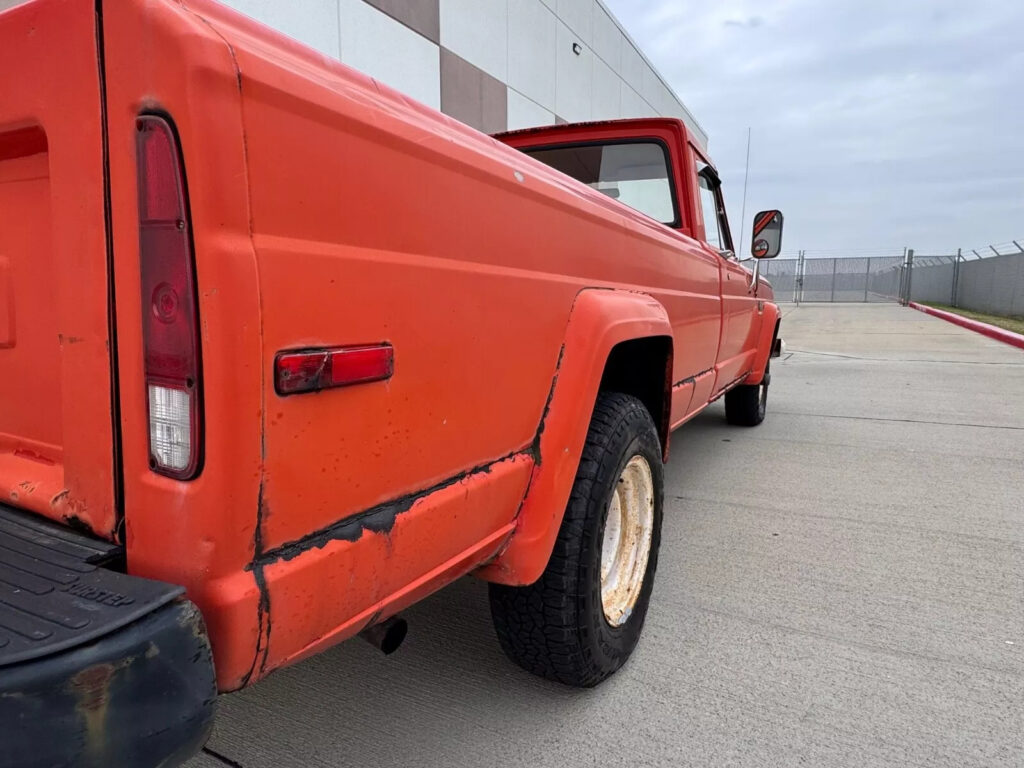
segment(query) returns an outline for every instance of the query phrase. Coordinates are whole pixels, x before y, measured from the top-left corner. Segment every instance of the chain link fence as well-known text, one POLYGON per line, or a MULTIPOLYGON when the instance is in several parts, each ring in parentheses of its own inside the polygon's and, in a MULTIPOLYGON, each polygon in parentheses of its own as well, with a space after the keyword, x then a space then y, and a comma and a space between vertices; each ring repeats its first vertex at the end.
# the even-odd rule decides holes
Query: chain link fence
POLYGON ((969 251, 958 250, 955 254, 929 255, 917 255, 911 250, 908 254, 909 284, 903 292, 904 301, 949 305, 990 314, 1006 316, 1024 316, 1024 248, 1016 240, 1008 244, 995 245, 969 251))
POLYGON ((772 285, 777 299, 781 301, 806 302, 871 302, 899 301, 904 269, 904 256, 890 256, 846 258, 814 258, 778 259, 762 262, 761 273, 772 285))
POLYGON ((917 254, 910 248, 903 255, 860 257, 774 259, 760 263, 761 274, 773 285, 776 298, 781 301, 806 302, 917 302, 949 305, 997 315, 1024 316, 1024 248, 1016 240, 1012 242, 948 254, 917 254))

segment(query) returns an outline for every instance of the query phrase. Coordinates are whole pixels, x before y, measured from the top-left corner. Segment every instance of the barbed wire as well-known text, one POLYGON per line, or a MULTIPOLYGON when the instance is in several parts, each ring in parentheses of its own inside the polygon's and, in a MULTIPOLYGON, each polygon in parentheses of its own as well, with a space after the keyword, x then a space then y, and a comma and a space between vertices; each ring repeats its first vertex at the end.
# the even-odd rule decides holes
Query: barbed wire
MULTIPOLYGON (((801 252, 805 259, 826 258, 879 258, 903 256, 908 248, 879 247, 824 248, 813 248, 782 254, 782 258, 799 258, 801 252)), ((961 257, 971 259, 993 257, 999 255, 1009 255, 1024 253, 1024 237, 971 248, 960 248, 961 257)), ((947 250, 915 250, 915 258, 951 258, 956 256, 958 248, 954 248, 947 250)))

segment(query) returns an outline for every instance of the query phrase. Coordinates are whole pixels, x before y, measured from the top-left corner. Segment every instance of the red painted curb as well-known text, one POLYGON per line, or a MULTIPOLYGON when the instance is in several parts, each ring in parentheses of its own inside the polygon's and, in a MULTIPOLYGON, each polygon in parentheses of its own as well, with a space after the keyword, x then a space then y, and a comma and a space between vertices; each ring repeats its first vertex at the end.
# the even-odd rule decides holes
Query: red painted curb
POLYGON ((914 302, 909 302, 910 307, 1002 342, 1024 350, 1024 335, 1018 334, 1008 330, 959 315, 914 302))

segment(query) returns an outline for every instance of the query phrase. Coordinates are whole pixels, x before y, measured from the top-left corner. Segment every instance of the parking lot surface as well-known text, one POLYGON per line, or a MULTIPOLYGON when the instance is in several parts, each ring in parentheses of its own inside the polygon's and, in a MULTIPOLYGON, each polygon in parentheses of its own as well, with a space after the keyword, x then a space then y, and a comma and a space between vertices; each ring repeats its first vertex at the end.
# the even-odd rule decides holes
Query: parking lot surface
MULTIPOLYGON (((363 642, 351 641, 222 700, 210 750, 245 768, 264 766, 717 766, 1024 766, 1024 353, 915 311, 891 305, 787 305, 782 328, 789 352, 774 363, 768 419, 757 429, 729 427, 719 402, 674 434, 666 479, 666 510, 659 572, 645 632, 633 660, 597 690, 572 690, 531 677, 504 659, 491 629, 485 585, 468 577, 409 610, 410 637, 396 655, 385 658, 363 642)), ((203 753, 189 767, 215 768, 224 761, 203 753)))

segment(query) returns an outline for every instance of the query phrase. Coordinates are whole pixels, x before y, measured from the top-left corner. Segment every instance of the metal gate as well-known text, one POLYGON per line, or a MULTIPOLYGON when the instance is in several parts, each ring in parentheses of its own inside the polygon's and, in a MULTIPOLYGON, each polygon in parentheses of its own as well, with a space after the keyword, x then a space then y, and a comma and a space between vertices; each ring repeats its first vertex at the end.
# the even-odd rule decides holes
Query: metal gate
POLYGON ((905 291, 904 282, 908 273, 905 255, 876 257, 772 259, 760 262, 761 273, 773 286, 777 300, 801 302, 898 302, 905 291))

